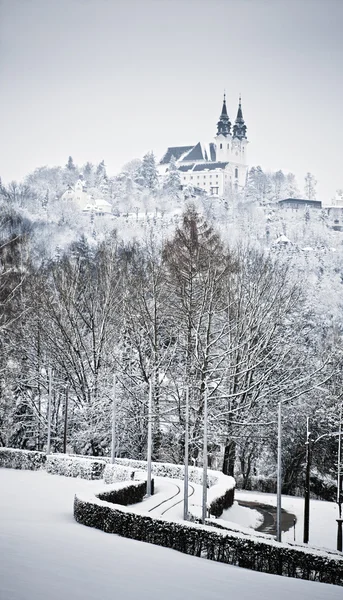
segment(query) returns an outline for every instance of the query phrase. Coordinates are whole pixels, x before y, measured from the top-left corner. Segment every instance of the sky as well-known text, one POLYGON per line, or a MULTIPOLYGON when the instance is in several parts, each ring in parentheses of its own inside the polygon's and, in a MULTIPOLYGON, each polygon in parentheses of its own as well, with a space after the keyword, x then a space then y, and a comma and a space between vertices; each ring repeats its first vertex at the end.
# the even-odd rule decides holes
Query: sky
POLYGON ((88 161, 97 163, 104 159, 109 175, 117 173, 125 163, 152 150, 159 160, 168 146, 187 145, 214 140, 225 88, 229 115, 234 121, 240 92, 248 133, 248 164, 261 165, 264 170, 282 170, 295 172, 301 191, 306 172, 312 172, 318 181, 317 197, 327 203, 338 188, 343 188, 342 152, 343 42, 342 30, 343 0, 0 0, 0 174, 3 181, 20 180, 37 167, 44 165, 65 165, 70 154, 79 166, 88 161))

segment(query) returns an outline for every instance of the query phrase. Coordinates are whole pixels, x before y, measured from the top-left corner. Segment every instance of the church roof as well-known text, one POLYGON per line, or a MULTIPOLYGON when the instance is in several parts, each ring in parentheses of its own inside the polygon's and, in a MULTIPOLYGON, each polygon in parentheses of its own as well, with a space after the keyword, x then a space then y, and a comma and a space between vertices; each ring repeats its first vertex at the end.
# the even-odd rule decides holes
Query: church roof
POLYGON ((223 169, 230 163, 228 162, 205 162, 207 163, 196 164, 193 169, 193 171, 199 171, 210 170, 223 169))
POLYGON ((166 152, 162 158, 160 162, 160 164, 169 164, 172 157, 173 155, 176 160, 177 160, 181 158, 183 154, 187 153, 191 150, 192 150, 194 146, 183 146, 179 147, 168 147, 168 148, 166 152))
POLYGON ((183 157, 181 162, 184 161, 197 161, 199 160, 214 161, 216 157, 215 149, 215 145, 213 143, 207 144, 207 147, 199 142, 195 146, 191 148, 189 152, 183 157))
POLYGON ((182 165, 178 166, 178 170, 184 172, 188 171, 193 169, 194 165, 194 163, 190 163, 192 164, 182 165))

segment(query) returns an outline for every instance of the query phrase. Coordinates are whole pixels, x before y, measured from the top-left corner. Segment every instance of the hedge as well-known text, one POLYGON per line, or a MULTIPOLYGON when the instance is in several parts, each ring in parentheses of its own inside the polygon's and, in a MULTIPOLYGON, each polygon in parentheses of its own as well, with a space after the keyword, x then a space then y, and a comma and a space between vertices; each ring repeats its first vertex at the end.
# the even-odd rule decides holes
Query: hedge
POLYGON ((37 470, 45 466, 46 459, 46 454, 42 452, 18 449, 6 448, 0 448, 0 467, 4 468, 21 469, 33 470, 37 470))
POLYGON ((79 477, 90 480, 101 479, 103 475, 106 464, 104 461, 84 458, 69 457, 68 455, 62 455, 55 454, 47 456, 46 467, 47 472, 54 475, 60 475, 70 477, 79 477))
MULTIPOLYGON (((343 586, 343 556, 337 554, 276 542, 272 540, 263 540, 239 533, 217 530, 211 527, 187 522, 172 522, 161 517, 155 518, 150 515, 136 513, 124 506, 120 506, 117 501, 121 494, 129 494, 122 491, 124 484, 116 484, 120 486, 107 491, 107 499, 111 497, 111 503, 104 500, 104 493, 100 492, 95 495, 77 494, 74 500, 74 518, 79 523, 128 538, 146 542, 177 550, 183 553, 262 572, 334 584, 343 586)), ((129 487, 141 485, 132 482, 129 487)))
MULTIPOLYGON (((207 507, 208 513, 217 517, 221 515, 224 510, 232 506, 234 499, 235 482, 234 478, 227 476, 222 473, 215 471, 209 469, 207 473, 207 481, 209 488, 208 492, 207 507)), ((147 462, 136 460, 116 458, 114 464, 107 464, 104 471, 104 481, 109 484, 123 479, 127 475, 127 479, 133 479, 135 470, 147 471, 147 462)), ((152 473, 157 476, 183 480, 184 476, 184 465, 177 465, 169 463, 164 463, 154 462, 152 465, 152 473)), ((203 473, 202 468, 196 467, 189 467, 188 473, 190 482, 202 485, 203 473)), ((189 508, 190 514, 197 520, 195 513, 192 515, 192 504, 189 508)))

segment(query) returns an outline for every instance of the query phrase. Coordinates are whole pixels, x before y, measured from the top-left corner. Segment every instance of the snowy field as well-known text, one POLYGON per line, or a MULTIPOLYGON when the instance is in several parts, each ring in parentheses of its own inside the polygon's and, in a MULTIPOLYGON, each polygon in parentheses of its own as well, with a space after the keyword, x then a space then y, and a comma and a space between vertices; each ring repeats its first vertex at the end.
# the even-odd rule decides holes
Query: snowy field
POLYGON ((182 600, 186 599, 207 600, 226 600, 230 598, 244 600, 287 600, 291 597, 303 600, 342 600, 343 592, 340 587, 258 573, 189 556, 164 548, 126 539, 77 524, 73 518, 73 499, 75 490, 84 491, 98 488, 100 483, 50 475, 45 472, 18 471, 0 468, 0 596, 1 600, 136 600, 182 600))

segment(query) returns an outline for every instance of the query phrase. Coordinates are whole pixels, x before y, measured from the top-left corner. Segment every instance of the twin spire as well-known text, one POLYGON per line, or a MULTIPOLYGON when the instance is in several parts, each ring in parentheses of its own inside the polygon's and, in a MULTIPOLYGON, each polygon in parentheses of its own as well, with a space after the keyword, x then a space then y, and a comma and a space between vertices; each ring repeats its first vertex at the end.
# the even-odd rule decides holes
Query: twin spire
MULTIPOLYGON (((227 112, 226 101, 226 95, 224 92, 224 96, 223 103, 220 118, 217 124, 217 135, 222 135, 226 136, 231 134, 231 123, 227 112)), ((246 138, 246 134, 247 128, 243 116, 241 102, 241 96, 239 96, 239 104, 238 108, 237 115, 233 129, 233 137, 240 139, 246 138)))

